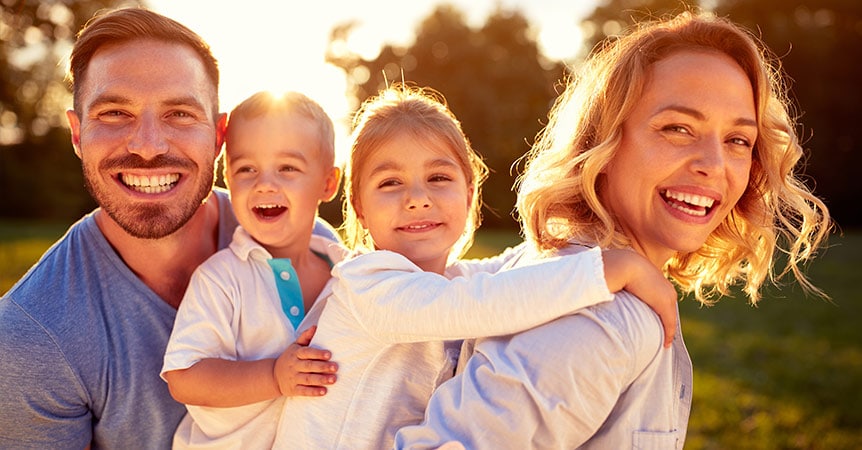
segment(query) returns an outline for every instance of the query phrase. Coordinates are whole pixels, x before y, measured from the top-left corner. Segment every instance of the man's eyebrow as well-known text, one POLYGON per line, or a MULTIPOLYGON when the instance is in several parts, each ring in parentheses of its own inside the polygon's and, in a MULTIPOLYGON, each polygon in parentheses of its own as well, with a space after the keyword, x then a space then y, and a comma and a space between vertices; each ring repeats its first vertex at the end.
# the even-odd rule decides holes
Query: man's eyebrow
POLYGON ((132 103, 130 99, 126 97, 120 95, 112 94, 105 94, 97 97, 90 102, 87 106, 88 109, 92 109, 96 107, 107 105, 128 105, 132 103))
POLYGON ((187 106, 195 108, 201 110, 206 110, 203 104, 196 98, 192 96, 182 96, 184 97, 171 98, 163 102, 164 105, 171 106, 187 106))
MULTIPOLYGON (((89 109, 106 105, 114 105, 127 106, 133 103, 130 98, 116 94, 105 94, 97 97, 87 105, 89 109)), ((191 107, 203 111, 205 108, 202 103, 192 96, 183 96, 168 99, 168 100, 162 102, 163 105, 171 107, 182 106, 191 107)))

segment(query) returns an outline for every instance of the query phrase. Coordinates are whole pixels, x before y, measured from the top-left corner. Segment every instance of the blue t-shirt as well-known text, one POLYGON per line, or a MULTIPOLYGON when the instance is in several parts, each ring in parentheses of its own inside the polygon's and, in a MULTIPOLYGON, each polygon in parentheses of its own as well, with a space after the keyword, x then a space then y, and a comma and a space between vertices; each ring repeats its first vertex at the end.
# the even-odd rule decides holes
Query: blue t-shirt
MULTIPOLYGON (((139 280, 113 250, 100 231, 92 213, 76 223, 0 301, 0 448, 82 448, 87 445, 97 448, 119 448, 168 449, 176 427, 185 412, 184 406, 174 401, 159 375, 176 311, 139 280)), ((226 192, 218 189, 219 212, 218 249, 226 248, 237 225, 226 192)), ((331 229, 319 222, 315 233, 331 235, 331 229)))

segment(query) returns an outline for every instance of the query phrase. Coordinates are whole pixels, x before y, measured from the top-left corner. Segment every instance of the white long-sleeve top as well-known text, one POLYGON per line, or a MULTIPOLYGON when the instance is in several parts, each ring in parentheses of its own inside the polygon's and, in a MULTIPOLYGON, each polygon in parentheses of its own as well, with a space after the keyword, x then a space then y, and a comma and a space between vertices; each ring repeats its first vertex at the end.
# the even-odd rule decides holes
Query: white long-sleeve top
MULTIPOLYGON (((662 347, 664 336, 659 318, 645 303, 623 290, 616 294, 614 301, 590 307, 518 334, 477 340, 474 353, 461 374, 449 380, 436 390, 427 408, 425 420, 421 425, 407 427, 397 432, 395 448, 412 450, 445 448, 478 450, 541 449, 683 449, 692 398, 692 365, 679 327, 669 350, 662 347)), ((573 245, 560 251, 566 253, 585 251, 583 247, 573 245)), ((529 261, 529 255, 517 263, 529 261)))
MULTIPOLYGON (((423 271, 403 256, 389 251, 377 251, 342 262, 334 268, 333 292, 322 312, 312 346, 331 350, 333 360, 339 364, 338 380, 324 397, 295 397, 286 399, 276 437, 274 448, 321 449, 379 449, 392 447, 395 433, 399 428, 421 422, 429 399, 435 388, 452 376, 458 351, 451 341, 482 336, 504 335, 524 330, 578 310, 613 298, 606 285, 600 250, 596 249, 573 256, 547 259, 535 264, 495 273, 475 273, 478 268, 462 263, 452 265, 443 276, 423 271)), ((499 264, 479 265, 478 270, 498 270, 499 264)))

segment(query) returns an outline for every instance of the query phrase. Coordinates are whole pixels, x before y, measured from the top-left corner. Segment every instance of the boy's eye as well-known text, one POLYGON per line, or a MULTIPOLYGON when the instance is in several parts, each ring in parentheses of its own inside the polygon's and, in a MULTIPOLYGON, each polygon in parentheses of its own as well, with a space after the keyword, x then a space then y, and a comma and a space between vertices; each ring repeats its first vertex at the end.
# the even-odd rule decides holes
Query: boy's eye
POLYGON ((284 165, 286 166, 281 166, 279 170, 283 172, 298 172, 299 170, 297 167, 288 165, 284 165))

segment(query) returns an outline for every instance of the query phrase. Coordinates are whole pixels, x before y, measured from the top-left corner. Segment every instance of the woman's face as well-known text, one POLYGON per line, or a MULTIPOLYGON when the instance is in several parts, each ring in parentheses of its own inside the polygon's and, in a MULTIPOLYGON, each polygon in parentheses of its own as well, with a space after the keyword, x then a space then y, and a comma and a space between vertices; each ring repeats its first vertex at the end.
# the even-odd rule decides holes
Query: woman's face
POLYGON ((724 54, 698 51, 681 51, 654 63, 650 68, 642 96, 623 125, 621 143, 613 159, 605 171, 606 178, 600 192, 603 202, 614 215, 635 249, 649 258, 656 266, 661 267, 676 253, 687 253, 699 249, 713 230, 723 221, 742 195, 748 183, 753 147, 758 133, 752 87, 746 75, 734 61, 724 54))

